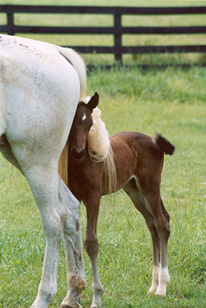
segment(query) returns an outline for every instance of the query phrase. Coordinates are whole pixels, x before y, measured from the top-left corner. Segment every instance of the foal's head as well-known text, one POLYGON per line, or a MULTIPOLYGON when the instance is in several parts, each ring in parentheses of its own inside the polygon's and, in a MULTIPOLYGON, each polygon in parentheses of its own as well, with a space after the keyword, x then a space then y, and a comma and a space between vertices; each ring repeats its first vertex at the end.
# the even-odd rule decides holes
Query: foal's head
POLYGON ((99 102, 99 97, 98 93, 95 93, 91 98, 87 104, 83 102, 81 102, 78 104, 76 112, 71 129, 69 137, 69 144, 71 152, 72 158, 73 158, 77 160, 81 160, 84 158, 85 154, 85 149, 87 141, 88 134, 90 129, 93 124, 92 116, 91 115, 93 111, 94 108, 96 108, 99 102))

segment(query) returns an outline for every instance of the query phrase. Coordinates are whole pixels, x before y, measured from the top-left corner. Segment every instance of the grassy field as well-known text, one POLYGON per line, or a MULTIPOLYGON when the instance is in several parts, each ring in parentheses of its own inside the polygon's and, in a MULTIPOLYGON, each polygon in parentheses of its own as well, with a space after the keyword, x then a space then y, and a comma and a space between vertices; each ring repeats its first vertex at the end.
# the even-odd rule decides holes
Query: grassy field
MULTIPOLYGON (((103 71, 98 68, 88 73, 88 87, 87 94, 92 95, 96 90, 100 95, 100 105, 102 116, 111 135, 119 131, 131 130, 140 131, 150 135, 157 131, 166 136, 177 148, 173 157, 166 157, 162 179, 162 194, 163 200, 171 216, 171 235, 169 243, 169 265, 171 280, 166 298, 160 298, 146 295, 151 283, 152 265, 152 250, 150 236, 143 219, 123 192, 118 192, 114 198, 102 200, 98 228, 100 251, 98 260, 100 276, 105 292, 103 296, 103 308, 204 308, 206 301, 206 178, 205 162, 206 144, 206 111, 205 96, 206 72, 204 67, 192 67, 186 70, 173 67, 165 69, 143 71, 135 68, 122 68, 103 71)), ((0 308, 14 308, 30 307, 35 297, 40 279, 45 245, 38 211, 27 183, 17 170, 0 157, 0 300, 0 308)), ((62 244, 58 276, 58 294, 49 307, 58 307, 67 292, 64 249, 62 244)), ((92 297, 91 284, 92 278, 90 262, 84 250, 87 289, 82 293, 82 306, 86 308, 90 307, 92 297)), ((166 59, 160 55, 155 57, 142 58, 137 61, 147 60, 151 63, 170 61, 192 63, 201 63, 203 56, 199 56, 195 59, 175 56, 166 59)), ((100 4, 98 0, 82 1, 44 1, 45 4, 100 4)), ((85 210, 82 204, 81 217, 82 233, 84 237, 85 225, 85 210)), ((124 1, 105 1, 101 4, 114 5, 124 5, 124 1)), ((129 5, 145 5, 146 1, 131 1, 129 5)), ((57 37, 40 37, 42 39, 56 42, 57 37)), ((84 56, 88 64, 93 61, 91 56, 84 56)), ((30 1, 31 4, 42 4, 42 1, 30 1)), ((160 5, 161 1, 146 3, 160 5)), ((104 57, 100 58, 106 63, 110 61, 104 57)), ((19 3, 21 2, 13 0, 8 3, 19 3)), ((187 1, 181 1, 182 5, 188 4, 187 1)), ((200 0, 193 4, 201 4, 200 0)))
MULTIPOLYGON (((161 299, 146 295, 151 281, 152 261, 152 255, 150 237, 143 220, 130 203, 126 196, 121 192, 117 193, 115 199, 102 200, 98 229, 100 247, 99 262, 100 276, 106 292, 103 297, 103 307, 119 308, 130 307, 136 308, 141 307, 201 308, 205 307, 206 295, 205 283, 206 277, 206 247, 205 243, 206 235, 206 196, 205 191, 206 183, 205 179, 206 123, 205 87, 206 75, 204 68, 192 68, 186 71, 171 68, 163 71, 150 71, 143 73, 137 69, 129 70, 125 69, 103 72, 99 70, 92 72, 88 78, 88 93, 99 92, 101 99, 100 106, 102 110, 102 116, 111 134, 124 130, 137 130, 151 135, 158 130, 177 146, 174 157, 166 157, 162 183, 162 197, 171 216, 171 236, 169 244, 169 265, 171 276, 171 283, 168 289, 168 297, 161 299)), ((1 203, 0 202, 1 220, 0 247, 1 262, 0 289, 0 304, 1 308, 24 307, 29 307, 35 295, 40 277, 44 251, 44 241, 40 223, 39 214, 27 184, 21 175, 1 158, 0 165, 1 172, 0 177, 1 203)), ((59 287, 57 297, 50 307, 57 307, 66 292, 66 281, 64 253, 62 248, 59 268, 58 283, 59 287)), ((87 280, 87 289, 82 293, 82 307, 88 307, 91 300, 91 268, 88 258, 85 253, 85 264, 87 280)), ((84 235, 85 223, 85 211, 82 205, 82 230, 84 235)))

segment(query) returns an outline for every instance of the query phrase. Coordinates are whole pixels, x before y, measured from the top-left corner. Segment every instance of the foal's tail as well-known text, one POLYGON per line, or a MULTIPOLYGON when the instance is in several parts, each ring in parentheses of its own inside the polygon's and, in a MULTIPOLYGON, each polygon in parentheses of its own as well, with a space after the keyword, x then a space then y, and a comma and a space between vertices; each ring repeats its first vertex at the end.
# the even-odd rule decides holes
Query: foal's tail
MULTIPOLYGON (((69 62, 70 62, 76 71, 78 75, 80 83, 80 94, 79 101, 81 101, 85 98, 86 94, 86 67, 82 58, 73 50, 69 48, 63 48, 59 47, 59 51, 62 56, 69 62)), ((68 139, 60 157, 58 165, 58 171, 61 177, 67 186, 68 186, 68 162, 69 148, 68 139)))
POLYGON ((173 155, 174 151, 175 151, 175 147, 165 138, 159 134, 157 132, 155 136, 155 141, 158 148, 160 150, 166 154, 173 155))

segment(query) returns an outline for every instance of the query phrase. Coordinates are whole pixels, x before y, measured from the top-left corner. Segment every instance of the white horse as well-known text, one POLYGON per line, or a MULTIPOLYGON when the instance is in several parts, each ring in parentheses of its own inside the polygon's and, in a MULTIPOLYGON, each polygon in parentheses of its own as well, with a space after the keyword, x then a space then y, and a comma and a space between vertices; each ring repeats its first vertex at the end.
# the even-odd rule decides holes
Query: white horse
MULTIPOLYGON (((0 150, 5 158, 21 171, 27 180, 39 209, 46 242, 46 248, 42 276, 37 296, 31 308, 46 308, 57 292, 57 270, 62 233, 64 235, 67 267, 68 293, 60 307, 65 308, 81 307, 78 302, 79 295, 85 286, 85 278, 82 252, 79 216, 79 203, 67 188, 58 173, 58 162, 64 147, 67 154, 67 140, 78 102, 85 96, 86 80, 86 74, 85 65, 79 55, 72 50, 50 44, 27 39, 1 35, 0 40, 0 150)), ((62 154, 61 159, 65 159, 62 154)))

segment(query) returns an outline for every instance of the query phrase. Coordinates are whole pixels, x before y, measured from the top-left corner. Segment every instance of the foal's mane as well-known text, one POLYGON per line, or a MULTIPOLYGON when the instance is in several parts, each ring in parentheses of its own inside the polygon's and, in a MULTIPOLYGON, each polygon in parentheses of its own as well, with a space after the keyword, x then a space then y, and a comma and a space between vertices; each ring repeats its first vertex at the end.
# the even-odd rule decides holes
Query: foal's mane
MULTIPOLYGON (((88 149, 89 155, 91 160, 97 163, 104 162, 105 188, 105 192, 109 193, 113 192, 116 188, 116 182, 117 184, 116 175, 116 167, 115 167, 113 151, 111 145, 108 132, 104 123, 101 118, 101 111, 97 106, 93 111, 91 115, 92 116, 93 124, 89 132, 88 137, 88 149)), ((90 98, 87 97, 83 100, 86 104, 90 98)))

